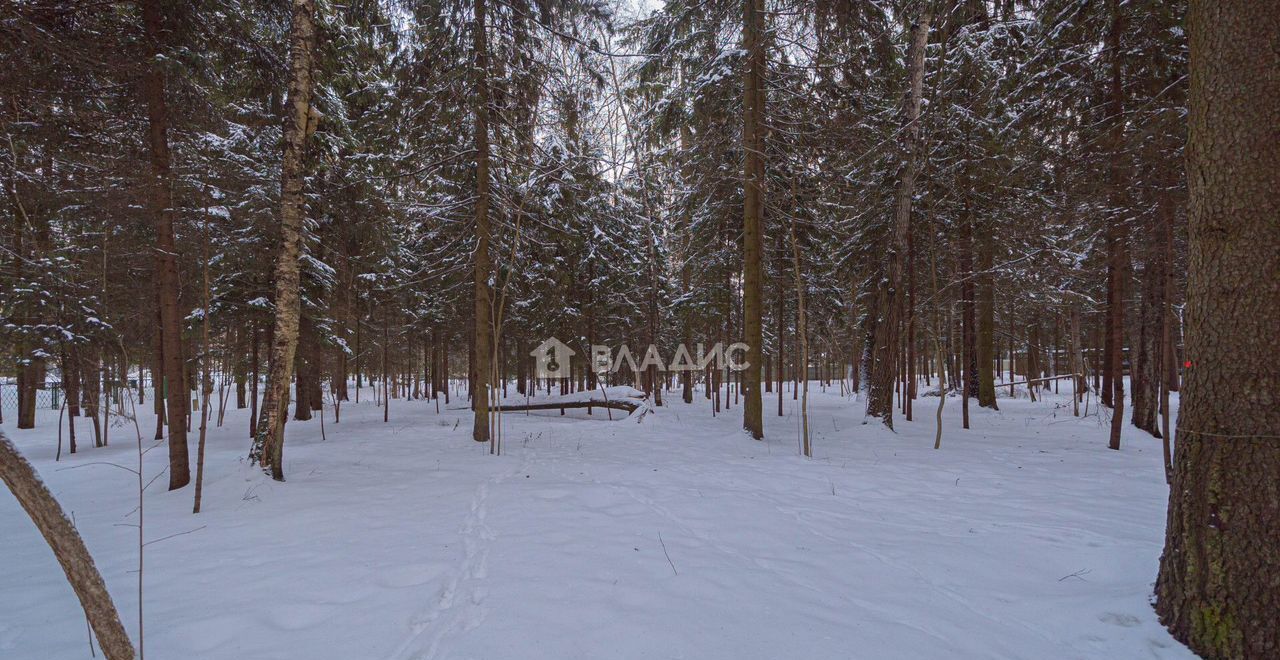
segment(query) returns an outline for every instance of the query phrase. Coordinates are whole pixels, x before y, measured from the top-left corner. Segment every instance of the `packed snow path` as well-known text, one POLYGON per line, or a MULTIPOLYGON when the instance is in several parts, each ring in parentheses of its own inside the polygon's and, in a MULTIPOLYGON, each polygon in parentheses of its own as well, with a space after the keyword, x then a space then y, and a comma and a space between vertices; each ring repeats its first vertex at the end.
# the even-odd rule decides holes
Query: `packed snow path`
MULTIPOLYGON (((862 422, 862 403, 815 391, 810 404, 816 458, 798 457, 796 407, 787 393, 788 416, 777 418, 773 394, 765 399, 767 442, 754 442, 740 432, 740 407, 713 418, 706 399, 683 405, 677 391, 641 421, 607 421, 604 411, 507 413, 505 456, 470 441, 470 414, 422 402, 392 400, 389 424, 370 401, 343 405, 341 425, 327 418, 323 442, 318 421, 288 423, 285 484, 274 483, 245 463, 247 412, 233 410, 209 438, 204 513, 191 515, 191 488, 167 494, 160 479, 146 497, 146 537, 163 540, 146 547, 146 649, 154 658, 257 659, 601 658, 1185 658, 1191 655, 1159 626, 1148 602, 1162 541, 1167 491, 1161 474, 1159 442, 1127 427, 1123 451, 1106 450, 1106 431, 1097 418, 1072 419, 1067 395, 1040 402, 1000 399, 1000 413, 973 408, 973 430, 959 429, 959 400, 948 402, 942 450, 932 450, 934 397, 917 401, 917 422, 898 421, 898 434, 862 422)), ((82 531, 132 634, 137 634, 136 539, 132 475, 93 462, 133 463, 132 425, 112 427, 112 447, 83 449, 55 464, 55 411, 33 432, 4 427, 36 465, 82 531)), ((0 658, 87 658, 83 615, 47 546, 9 494, 0 496, 0 658)), ((148 477, 164 469, 161 447, 146 456, 148 477)), ((155 428, 147 411, 140 426, 155 428)))

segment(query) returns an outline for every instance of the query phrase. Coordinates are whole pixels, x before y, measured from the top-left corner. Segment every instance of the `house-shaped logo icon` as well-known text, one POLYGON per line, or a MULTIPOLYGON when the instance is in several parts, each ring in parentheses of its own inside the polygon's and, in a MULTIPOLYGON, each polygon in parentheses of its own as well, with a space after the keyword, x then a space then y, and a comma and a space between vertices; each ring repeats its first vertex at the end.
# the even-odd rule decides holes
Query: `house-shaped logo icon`
POLYGON ((571 376, 570 362, 572 356, 576 354, 574 350, 556 338, 552 337, 545 340, 530 353, 536 360, 536 376, 540 378, 566 378, 571 376))

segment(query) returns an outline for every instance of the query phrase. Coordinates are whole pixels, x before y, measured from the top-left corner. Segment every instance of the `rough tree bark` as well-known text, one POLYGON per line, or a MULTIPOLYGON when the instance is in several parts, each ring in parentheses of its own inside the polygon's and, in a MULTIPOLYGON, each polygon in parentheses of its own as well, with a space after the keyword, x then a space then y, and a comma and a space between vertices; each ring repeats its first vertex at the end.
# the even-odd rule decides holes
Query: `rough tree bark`
POLYGON ((1275 47, 1280 28, 1280 9, 1275 2, 1228 2, 1191 0, 1187 23, 1190 52, 1190 103, 1187 171, 1189 186, 1189 256, 1185 352, 1191 367, 1185 371, 1165 546, 1156 587, 1158 615, 1175 637, 1206 658, 1280 658, 1280 505, 1280 369, 1276 360, 1280 343, 1280 167, 1280 51, 1275 47))
POLYGON ((315 0, 293 0, 290 42, 290 79, 288 89, 288 117, 285 128, 281 205, 281 241, 275 269, 275 317, 266 390, 250 459, 257 462, 278 481, 284 481, 282 461, 283 433, 287 417, 289 389, 297 346, 300 313, 299 270, 304 212, 303 165, 307 138, 311 128, 312 56, 316 41, 315 0))

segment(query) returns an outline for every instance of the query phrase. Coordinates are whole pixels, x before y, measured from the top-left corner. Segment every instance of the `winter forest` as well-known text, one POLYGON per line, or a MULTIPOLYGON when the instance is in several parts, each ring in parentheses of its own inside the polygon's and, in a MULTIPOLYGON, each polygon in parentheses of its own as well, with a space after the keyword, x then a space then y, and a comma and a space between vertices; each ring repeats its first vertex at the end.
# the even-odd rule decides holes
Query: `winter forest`
POLYGON ((1260 0, 2 0, 0 17, 0 478, 0 657, 7 658, 601 658, 1280 658, 1280 1, 1260 0))

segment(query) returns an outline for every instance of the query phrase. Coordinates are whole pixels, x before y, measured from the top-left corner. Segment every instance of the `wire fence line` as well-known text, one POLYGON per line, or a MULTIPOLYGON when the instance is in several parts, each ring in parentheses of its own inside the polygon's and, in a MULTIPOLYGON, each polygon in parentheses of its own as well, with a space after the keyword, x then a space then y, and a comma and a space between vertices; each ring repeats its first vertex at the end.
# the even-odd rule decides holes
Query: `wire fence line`
MULTIPOLYGON (((37 409, 50 409, 57 410, 62 406, 65 396, 65 389, 60 381, 47 381, 35 390, 35 404, 37 409)), ((18 411, 19 393, 17 383, 10 381, 0 382, 0 410, 5 418, 11 415, 16 416, 18 411)), ((114 402, 119 389, 127 385, 131 389, 137 389, 139 385, 137 378, 129 378, 127 382, 118 381, 107 384, 114 402)), ((151 378, 143 378, 142 387, 151 388, 151 378)))

